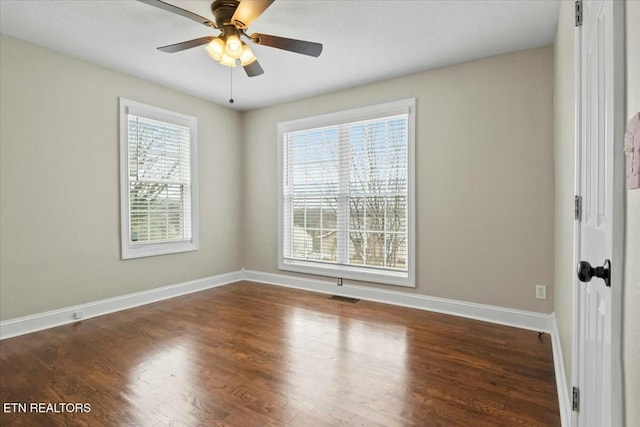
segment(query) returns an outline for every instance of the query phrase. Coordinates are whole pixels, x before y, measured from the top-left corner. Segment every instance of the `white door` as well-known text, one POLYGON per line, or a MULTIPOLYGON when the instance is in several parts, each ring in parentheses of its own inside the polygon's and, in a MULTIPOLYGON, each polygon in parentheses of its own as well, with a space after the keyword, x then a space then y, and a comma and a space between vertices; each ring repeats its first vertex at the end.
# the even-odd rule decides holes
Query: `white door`
POLYGON ((577 314, 576 336, 578 340, 577 371, 577 385, 579 393, 579 405, 572 424, 582 426, 607 427, 622 426, 621 341, 621 311, 624 186, 623 145, 624 118, 623 29, 623 2, 615 0, 585 0, 582 5, 582 25, 577 31, 579 50, 580 83, 579 108, 578 188, 582 197, 582 217, 578 228, 579 234, 576 257, 582 261, 578 267, 577 314))

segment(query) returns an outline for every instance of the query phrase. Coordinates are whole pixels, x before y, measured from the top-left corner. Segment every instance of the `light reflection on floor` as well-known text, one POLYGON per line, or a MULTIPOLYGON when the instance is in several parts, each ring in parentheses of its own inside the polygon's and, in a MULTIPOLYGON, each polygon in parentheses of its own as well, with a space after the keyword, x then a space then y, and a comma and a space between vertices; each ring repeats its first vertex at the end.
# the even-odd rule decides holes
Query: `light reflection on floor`
POLYGON ((359 398, 363 404, 362 413, 373 410, 381 405, 392 414, 400 415, 404 406, 401 401, 409 380, 407 365, 407 329, 402 326, 364 322, 357 319, 347 319, 321 312, 292 307, 286 318, 286 328, 288 339, 286 358, 288 394, 292 399, 291 403, 299 410, 324 415, 330 414, 333 407, 338 407, 341 400, 347 396, 359 398))
POLYGON ((131 370, 130 379, 123 395, 136 410, 138 425, 148 425, 152 418, 154 425, 174 425, 178 421, 180 426, 197 425, 197 418, 191 419, 190 415, 178 410, 189 407, 183 404, 199 394, 192 379, 196 377, 191 357, 194 353, 188 339, 177 339, 166 342, 155 353, 149 354, 131 370))

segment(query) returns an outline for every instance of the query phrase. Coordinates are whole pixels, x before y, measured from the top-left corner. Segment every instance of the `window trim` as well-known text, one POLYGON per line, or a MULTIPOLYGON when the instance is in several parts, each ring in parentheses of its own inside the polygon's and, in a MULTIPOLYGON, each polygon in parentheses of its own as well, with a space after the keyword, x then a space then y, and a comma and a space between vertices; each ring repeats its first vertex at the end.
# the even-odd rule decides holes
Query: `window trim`
POLYGON ((197 118, 165 109, 120 97, 119 102, 120 161, 120 196, 121 260, 194 251, 199 250, 198 198, 197 171, 197 118), (191 220, 191 238, 187 240, 179 240, 140 244, 132 245, 130 239, 130 216, 128 164, 129 159, 128 126, 128 114, 133 114, 190 128, 190 172, 191 178, 190 182, 191 220))
POLYGON ((415 104, 415 98, 405 99, 358 108, 281 122, 277 123, 277 174, 278 188, 277 192, 278 214, 278 270, 348 279, 352 280, 410 287, 415 287, 415 267, 416 263, 415 252, 416 239, 415 234, 415 104), (283 143, 285 133, 302 130, 328 126, 333 126, 345 123, 391 116, 397 114, 407 114, 407 164, 408 170, 407 205, 407 273, 381 269, 377 270, 372 267, 360 267, 348 265, 325 264, 311 261, 284 259, 284 205, 283 182, 284 178, 283 143))

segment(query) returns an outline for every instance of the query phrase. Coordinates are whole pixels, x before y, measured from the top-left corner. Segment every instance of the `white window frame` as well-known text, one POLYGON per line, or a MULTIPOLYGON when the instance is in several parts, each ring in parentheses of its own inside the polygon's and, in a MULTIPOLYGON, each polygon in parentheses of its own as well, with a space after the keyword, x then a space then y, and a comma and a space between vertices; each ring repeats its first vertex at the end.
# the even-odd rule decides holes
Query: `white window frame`
POLYGON ((121 242, 121 259, 128 259, 178 253, 198 250, 199 246, 197 164, 197 118, 124 98, 119 97, 120 159, 121 242), (128 118, 129 114, 166 122, 190 128, 190 172, 191 178, 190 182, 191 222, 191 238, 187 240, 178 240, 139 244, 132 244, 130 237, 130 224, 129 179, 128 173, 129 163, 128 118))
POLYGON ((359 108, 277 123, 278 216, 278 266, 279 270, 355 280, 360 281, 411 287, 415 287, 415 241, 415 97, 401 100, 359 108), (289 132, 343 124, 353 122, 393 116, 398 114, 407 114, 407 136, 408 140, 407 153, 408 172, 407 205, 407 272, 401 272, 375 268, 336 264, 326 264, 305 260, 292 260, 284 257, 285 238, 284 233, 284 189, 283 185, 284 175, 283 143, 285 134, 289 132))

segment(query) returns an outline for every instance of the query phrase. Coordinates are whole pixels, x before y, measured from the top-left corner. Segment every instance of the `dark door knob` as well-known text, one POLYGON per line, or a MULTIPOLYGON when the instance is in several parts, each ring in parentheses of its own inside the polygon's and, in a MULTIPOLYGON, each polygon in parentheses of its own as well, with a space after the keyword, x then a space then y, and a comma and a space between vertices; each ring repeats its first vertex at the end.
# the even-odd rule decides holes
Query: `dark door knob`
POLYGON ((593 277, 597 277, 603 279, 607 287, 610 287, 610 272, 611 268, 610 264, 610 260, 606 259, 604 265, 599 267, 592 267, 589 262, 585 261, 580 261, 577 266, 577 273, 578 279, 582 282, 589 282, 593 277))

